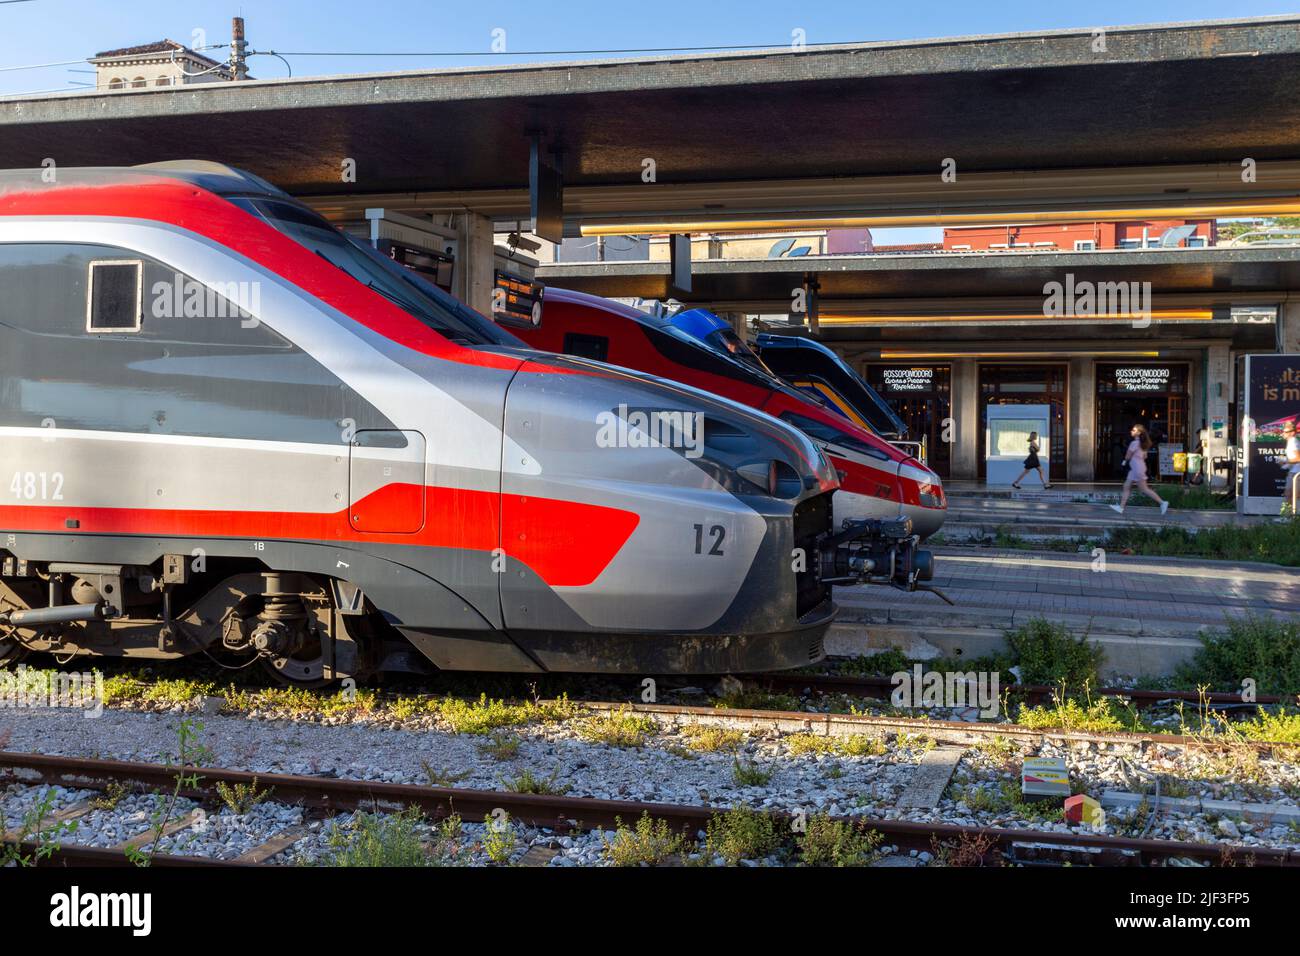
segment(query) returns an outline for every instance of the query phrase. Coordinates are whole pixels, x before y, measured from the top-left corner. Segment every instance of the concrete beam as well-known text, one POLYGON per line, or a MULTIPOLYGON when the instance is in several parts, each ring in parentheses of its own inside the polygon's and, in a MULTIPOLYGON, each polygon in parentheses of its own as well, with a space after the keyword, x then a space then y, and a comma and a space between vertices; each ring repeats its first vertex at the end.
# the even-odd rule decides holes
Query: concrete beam
MULTIPOLYGON (((825 314, 838 308, 837 299, 862 298, 917 301, 918 288, 942 310, 942 300, 958 297, 996 301, 1009 298, 1038 299, 1033 311, 1041 311, 1044 284, 1072 274, 1077 282, 1151 281, 1158 309, 1182 300, 1184 296, 1209 296, 1223 304, 1246 302, 1252 295, 1271 304, 1280 301, 1285 291, 1300 288, 1300 246, 1284 247, 1111 250, 1091 252, 955 253, 908 255, 827 256, 752 260, 730 259, 699 261, 693 264, 694 302, 788 302, 789 292, 809 270, 817 274, 825 314)), ((669 294, 667 262, 556 263, 539 266, 537 276, 550 285, 612 297, 664 298, 669 294)))
MULTIPOLYGON (((737 220, 779 216, 799 220, 836 215, 918 217, 927 226, 946 215, 983 213, 1013 222, 1018 214, 1084 208, 1188 207, 1223 200, 1265 201, 1300 196, 1300 161, 1258 161, 1253 182, 1243 182, 1239 162, 1076 169, 1025 169, 968 173, 949 183, 933 175, 842 176, 776 180, 644 183, 570 187, 565 192, 565 218, 572 236, 584 225, 671 218, 737 220)), ((375 205, 415 214, 455 213, 468 209, 505 221, 524 220, 529 214, 527 188, 429 191, 363 196, 307 195, 299 197, 329 219, 355 219, 366 207, 375 205)))
POLYGON ((565 186, 641 186, 642 161, 652 157, 662 184, 713 183, 891 175, 938 176, 945 158, 957 161, 957 182, 981 172, 1222 163, 1226 186, 1234 163, 1300 159, 1300 102, 1293 92, 1300 78, 1300 17, 1287 17, 1106 28, 1102 45, 1091 29, 709 54, 411 71, 18 97, 0 100, 0 168, 26 168, 53 156, 61 167, 121 165, 198 155, 245 168, 298 194, 346 195, 521 188, 527 183, 528 131, 539 130, 564 149, 565 186), (340 161, 356 160, 357 182, 340 182, 340 161))

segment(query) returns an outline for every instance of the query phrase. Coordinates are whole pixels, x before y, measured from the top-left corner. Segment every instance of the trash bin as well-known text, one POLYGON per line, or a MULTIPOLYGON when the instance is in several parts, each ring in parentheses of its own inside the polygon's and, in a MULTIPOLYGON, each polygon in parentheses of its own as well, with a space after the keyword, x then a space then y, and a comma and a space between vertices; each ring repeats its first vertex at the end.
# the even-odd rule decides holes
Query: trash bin
POLYGON ((1189 453, 1187 456, 1187 471, 1192 474, 1199 474, 1203 466, 1203 455, 1198 453, 1189 453))
POLYGON ((1173 459, 1173 469, 1175 473, 1182 474, 1186 473, 1188 469, 1189 454, 1184 452, 1175 452, 1172 457, 1173 459))

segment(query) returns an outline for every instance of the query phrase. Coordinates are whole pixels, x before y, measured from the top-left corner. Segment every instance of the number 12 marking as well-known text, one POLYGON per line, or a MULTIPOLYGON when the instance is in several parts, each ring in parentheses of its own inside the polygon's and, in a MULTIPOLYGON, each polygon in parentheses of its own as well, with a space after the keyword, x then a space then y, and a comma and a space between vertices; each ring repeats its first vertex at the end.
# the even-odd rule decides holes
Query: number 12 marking
MULTIPOLYGON (((711 556, 723 556, 722 544, 725 538, 726 530, 723 525, 713 525, 707 530, 714 540, 707 554, 711 556)), ((695 524, 695 554, 703 554, 705 529, 703 524, 695 524)))

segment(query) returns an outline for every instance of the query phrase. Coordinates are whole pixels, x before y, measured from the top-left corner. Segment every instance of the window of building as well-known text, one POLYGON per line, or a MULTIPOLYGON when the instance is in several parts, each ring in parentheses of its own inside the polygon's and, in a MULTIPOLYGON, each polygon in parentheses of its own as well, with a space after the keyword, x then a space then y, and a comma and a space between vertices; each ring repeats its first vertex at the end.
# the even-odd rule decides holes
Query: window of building
POLYGON ((102 260, 89 263, 86 331, 94 333, 138 332, 141 327, 142 314, 143 264, 141 260, 102 260))
POLYGON ((945 423, 951 424, 951 365, 922 366, 873 364, 864 367, 865 379, 908 426, 908 440, 925 442, 926 463, 942 478, 950 477, 950 456, 951 444, 945 432, 945 423))
POLYGON ((1135 249, 1142 248, 1143 244, 1143 240, 1140 238, 1125 238, 1118 241, 1118 247, 1122 249, 1135 249))
POLYGON ((159 76, 155 81, 155 86, 166 86, 171 85, 171 79, 166 76, 159 76))
POLYGON ((1095 240, 1074 240, 1074 251, 1096 251, 1096 244, 1095 240))
POLYGON ((111 90, 115 90, 125 88, 125 81, 119 77, 115 77, 109 80, 108 87, 111 90))
POLYGON ((1191 248, 1201 248, 1209 246, 1207 237, 1194 235, 1188 237, 1185 242, 1186 247, 1191 248))
POLYGON ((987 409, 989 405, 1028 404, 1045 404, 1051 407, 1051 420, 1049 431, 1050 476, 1066 475, 1066 413, 1068 366, 1062 363, 1008 364, 981 363, 978 370, 980 394, 980 420, 978 432, 978 459, 981 479, 986 477, 986 447, 987 409))
POLYGON ((1188 363, 1098 363, 1096 367, 1096 443, 1095 474, 1098 480, 1122 480, 1128 471, 1123 458, 1131 439, 1130 430, 1137 423, 1146 427, 1153 443, 1148 459, 1148 472, 1153 478, 1159 474, 1160 446, 1170 443, 1170 451, 1177 447, 1188 451, 1189 367, 1188 363))
POLYGON ((146 77, 138 76, 132 80, 131 84, 133 88, 143 88, 148 86, 146 77))

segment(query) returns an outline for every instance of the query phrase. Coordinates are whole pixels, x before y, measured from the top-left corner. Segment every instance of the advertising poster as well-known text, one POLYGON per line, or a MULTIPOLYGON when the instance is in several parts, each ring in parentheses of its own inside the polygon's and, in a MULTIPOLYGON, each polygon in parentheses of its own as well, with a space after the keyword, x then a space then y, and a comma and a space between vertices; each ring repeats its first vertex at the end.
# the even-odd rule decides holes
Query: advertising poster
POLYGON ((1245 357, 1243 386, 1245 401, 1243 429, 1244 489, 1246 512, 1276 514, 1280 507, 1287 467, 1283 429, 1288 421, 1300 422, 1300 354, 1283 355, 1251 355, 1245 357))

